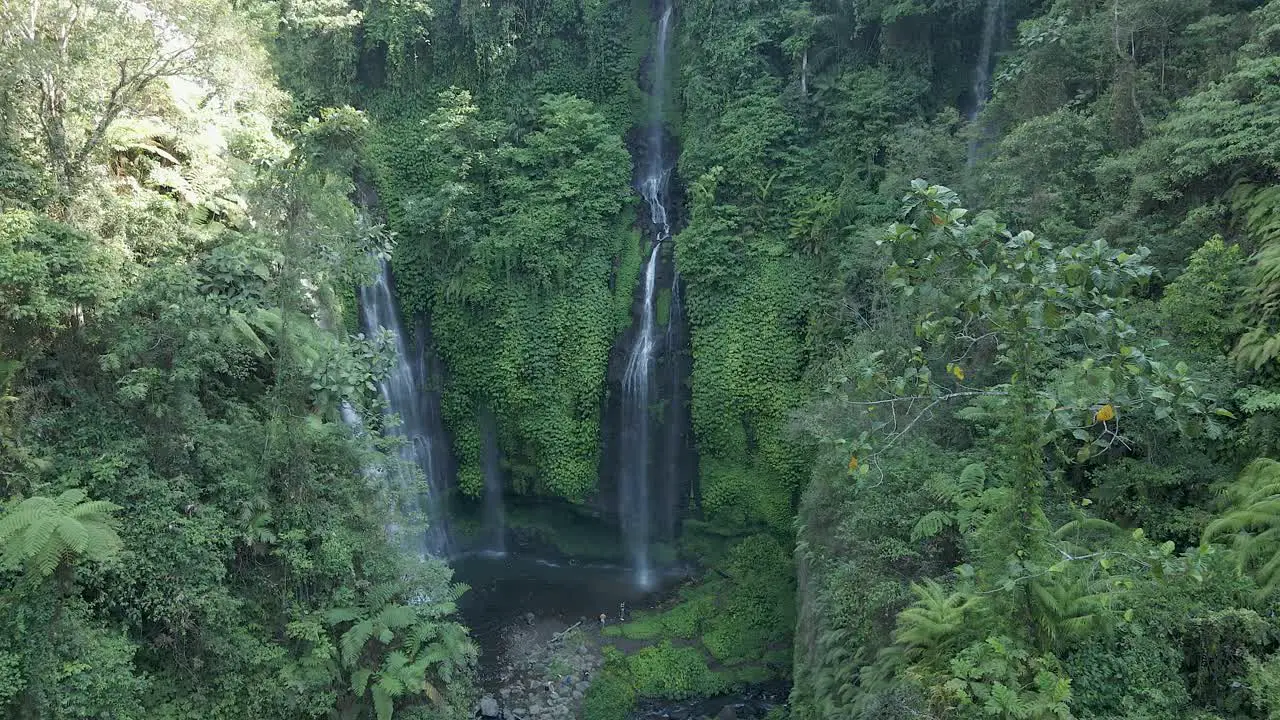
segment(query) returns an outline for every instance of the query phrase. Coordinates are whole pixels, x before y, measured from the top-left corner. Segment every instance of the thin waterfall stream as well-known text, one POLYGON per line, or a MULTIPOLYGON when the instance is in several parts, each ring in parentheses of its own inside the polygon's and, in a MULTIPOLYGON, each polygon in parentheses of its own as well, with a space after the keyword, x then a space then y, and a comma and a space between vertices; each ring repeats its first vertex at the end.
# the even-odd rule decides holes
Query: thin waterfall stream
POLYGON ((651 110, 643 171, 637 187, 648 207, 653 244, 643 269, 643 296, 638 329, 628 355, 622 383, 622 443, 619 494, 619 513, 627 552, 636 585, 645 589, 653 585, 654 574, 650 552, 652 537, 651 477, 651 406, 654 384, 654 358, 657 339, 657 271, 663 244, 671 236, 667 187, 670 175, 665 152, 664 101, 667 91, 667 61, 673 8, 668 2, 658 24, 652 69, 651 110))
MULTIPOLYGON (((974 104, 969 117, 970 124, 977 123, 990 95, 991 63, 995 48, 996 35, 1002 23, 1004 0, 987 0, 980 46, 973 74, 973 84, 974 104)), ((969 141, 967 163, 971 166, 976 162, 980 145, 980 138, 976 135, 969 141)))
MULTIPOLYGON (((441 424, 428 400, 424 386, 426 377, 425 358, 408 345, 392 290, 390 264, 381 259, 377 279, 359 289, 360 310, 363 329, 368 335, 384 329, 395 335, 396 362, 391 371, 378 385, 388 414, 398 416, 400 423, 387 429, 387 434, 404 438, 398 453, 405 466, 392 473, 393 490, 401 506, 395 509, 398 516, 425 516, 427 530, 420 543, 409 542, 409 549, 436 556, 447 556, 451 550, 444 499, 447 488, 442 454, 447 446, 443 441, 441 424), (427 479, 425 493, 419 492, 414 468, 420 469, 427 479)), ((399 524, 394 522, 388 525, 392 529, 399 524)))
POLYGON ((482 413, 480 419, 482 442, 482 460, 484 479, 484 527, 488 552, 500 555, 506 555, 506 523, 504 503, 504 482, 495 423, 492 413, 486 409, 482 413))

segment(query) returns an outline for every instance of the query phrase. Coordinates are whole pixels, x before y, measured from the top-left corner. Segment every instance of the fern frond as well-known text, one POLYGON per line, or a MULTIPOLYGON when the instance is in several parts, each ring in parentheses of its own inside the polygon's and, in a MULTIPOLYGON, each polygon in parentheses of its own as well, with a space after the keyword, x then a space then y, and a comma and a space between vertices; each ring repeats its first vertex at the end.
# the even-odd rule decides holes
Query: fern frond
POLYGON ((918 520, 911 530, 910 540, 917 541, 938 535, 944 528, 954 526, 955 518, 952 514, 941 510, 933 510, 918 520))
POLYGON ((351 689, 356 696, 361 697, 364 695, 370 679, 372 675, 372 671, 367 668, 361 668, 354 671, 351 676, 351 689))
POLYGON ((87 495, 83 489, 76 488, 63 491, 56 500, 56 505, 59 512, 66 513, 70 513, 74 508, 85 500, 87 495))
POLYGON ((349 666, 353 665, 362 653, 365 646, 374 633, 374 623, 367 619, 354 625, 343 634, 340 640, 340 650, 343 662, 349 666))
POLYGON ((971 463, 964 468, 956 482, 957 497, 975 497, 981 494, 985 487, 987 478, 985 466, 981 463, 971 463))
POLYGON ((417 616, 413 608, 405 605, 388 605, 379 612, 374 621, 378 625, 387 628, 400 628, 412 626, 417 620, 417 616))
POLYGON ((371 688, 371 693, 375 709, 377 720, 391 720, 392 716, 393 701, 391 695, 379 683, 371 688))
POLYGON ((1122 528, 1108 521, 1098 518, 1085 517, 1070 521, 1066 523, 1053 532, 1056 539, 1066 539, 1069 535, 1096 532, 1103 534, 1119 534, 1123 532, 1122 528))

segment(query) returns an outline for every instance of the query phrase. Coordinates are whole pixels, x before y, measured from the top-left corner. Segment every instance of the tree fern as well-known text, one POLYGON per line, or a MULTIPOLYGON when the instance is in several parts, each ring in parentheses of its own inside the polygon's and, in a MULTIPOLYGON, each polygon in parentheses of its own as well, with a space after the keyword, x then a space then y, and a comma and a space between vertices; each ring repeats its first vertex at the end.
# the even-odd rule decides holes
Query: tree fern
POLYGON ((940 584, 932 580, 910 586, 917 597, 917 601, 899 614, 894 635, 894 644, 901 648, 905 658, 917 663, 931 663, 948 654, 966 627, 966 614, 978 606, 980 598, 963 592, 949 592, 940 584))
POLYGON ((916 522, 911 532, 911 540, 916 541, 936 536, 948 528, 954 528, 962 532, 975 526, 980 521, 982 498, 986 488, 986 471, 982 463, 969 463, 956 479, 946 475, 935 476, 929 482, 931 494, 949 506, 932 510, 916 522))
POLYGON ((1059 651, 1069 641, 1083 637, 1101 624, 1107 596, 1103 593, 1092 593, 1084 581, 1076 578, 1057 577, 1050 579, 1041 579, 1030 583, 1031 603, 1038 641, 1041 647, 1059 651))
POLYGON ((15 568, 23 567, 42 576, 50 575, 60 564, 81 557, 97 562, 109 560, 119 553, 123 545, 114 529, 111 514, 120 508, 108 502, 88 500, 84 490, 74 489, 64 492, 55 499, 37 496, 23 500, 0 517, 0 566, 15 568))
MULTIPOLYGON (((444 696, 429 679, 433 674, 447 683, 452 679, 455 669, 467 665, 476 655, 465 628, 455 622, 438 620, 441 606, 454 607, 452 600, 406 604, 398 601, 399 589, 393 583, 370 588, 359 606, 334 608, 326 612, 326 621, 334 628, 350 624, 340 635, 339 643, 341 664, 349 670, 350 687, 354 695, 370 702, 377 720, 391 720, 396 699, 405 695, 424 694, 437 706, 444 706, 444 696)), ((461 590, 451 586, 445 596, 454 599, 461 590)))
POLYGON ((1227 513, 1207 525, 1203 535, 1203 542, 1207 544, 1226 537, 1231 537, 1238 568, 1252 575, 1263 595, 1272 593, 1280 582, 1280 462, 1265 458, 1256 460, 1247 467, 1227 492, 1231 505, 1227 513))
POLYGON ((1254 258, 1254 282, 1249 294, 1249 302, 1258 323, 1240 338, 1234 352, 1235 359, 1243 366, 1259 368, 1280 356, 1280 335, 1275 332, 1275 318, 1280 309, 1280 185, 1262 186, 1251 184, 1242 184, 1233 189, 1230 196, 1233 210, 1257 248, 1254 258))

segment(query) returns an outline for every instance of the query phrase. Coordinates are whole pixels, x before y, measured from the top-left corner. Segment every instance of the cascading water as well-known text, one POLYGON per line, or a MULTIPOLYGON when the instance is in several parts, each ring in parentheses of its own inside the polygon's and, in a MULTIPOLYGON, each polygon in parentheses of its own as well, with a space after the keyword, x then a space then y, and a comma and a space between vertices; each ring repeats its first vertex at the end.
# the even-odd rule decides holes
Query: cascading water
POLYGON ((482 461, 484 476, 484 525, 488 544, 487 551, 502 555, 506 554, 506 533, 503 491, 503 478, 495 425, 491 414, 486 411, 481 416, 482 449, 483 453, 482 461))
MULTIPOLYGON (((974 105, 969 117, 970 123, 976 123, 990 95, 990 84, 991 62, 995 47, 996 34, 1002 24, 1004 0, 987 0, 984 17, 983 31, 978 55, 973 74, 974 105)), ((980 142, 976 136, 970 142, 968 150, 968 164, 972 165, 976 161, 980 142)))
POLYGON ((447 488, 439 454, 446 445, 440 441, 439 422, 433 422, 433 412, 421 382, 425 377, 425 362, 420 353, 412 352, 407 344, 392 291, 390 266, 383 259, 377 280, 360 288, 359 295, 363 330, 370 335, 382 329, 395 335, 396 362, 391 371, 378 385, 388 413, 399 416, 400 424, 387 432, 405 439, 399 448, 400 457, 410 468, 392 474, 402 505, 398 510, 404 514, 425 514, 428 526, 420 547, 412 548, 436 556, 447 555, 451 548, 446 522, 447 515, 443 506, 447 488), (411 471, 416 466, 427 476, 426 494, 415 492, 415 476, 411 471))
POLYGON ((652 570, 649 557, 650 529, 650 498, 649 475, 650 445, 650 404, 654 342, 656 269, 662 245, 656 241, 645 268, 643 305, 641 327, 630 352, 623 380, 623 395, 624 447, 619 500, 624 536, 637 584, 645 588, 652 584, 652 570))
POLYGON ((653 571, 649 553, 651 538, 650 476, 651 434, 650 404, 654 385, 653 369, 656 341, 656 280, 662 245, 671 235, 668 209, 667 186, 671 170, 666 163, 663 103, 667 92, 667 58, 673 8, 668 4, 659 20, 652 67, 651 112, 643 173, 639 179, 638 188, 648 207, 653 238, 652 247, 643 269, 643 295, 639 327, 628 355, 622 382, 622 428, 619 482, 619 515, 636 585, 649 588, 653 582, 653 571))

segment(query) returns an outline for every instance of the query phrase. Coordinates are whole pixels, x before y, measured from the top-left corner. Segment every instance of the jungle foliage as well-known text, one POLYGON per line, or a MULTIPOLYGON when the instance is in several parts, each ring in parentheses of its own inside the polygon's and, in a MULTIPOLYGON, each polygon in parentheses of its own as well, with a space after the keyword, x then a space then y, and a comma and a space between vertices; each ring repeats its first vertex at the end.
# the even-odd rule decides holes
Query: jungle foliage
MULTIPOLYGON (((795 718, 1242 718, 1280 715, 1280 629, 1276 625, 1280 322, 1280 1, 1267 0, 677 0, 667 123, 678 146, 675 253, 693 360, 688 383, 699 471, 681 549, 708 569, 707 579, 615 632, 646 647, 611 659, 585 701, 589 719, 623 718, 638 696, 691 697, 771 674, 792 679, 795 718)), ((459 590, 439 564, 407 564, 381 529, 386 490, 368 479, 395 454, 340 423, 343 401, 380 427, 373 382, 386 369, 385 338, 353 336, 352 290, 370 275, 369 253, 391 256, 401 308, 443 361, 441 396, 463 494, 482 490, 480 414, 492 413, 513 493, 595 504, 610 350, 627 329, 643 254, 628 150, 645 118, 648 58, 658 6, 648 0, 308 0, 17 3, 0 5, 0 548, 0 636, 29 639, 0 648, 0 704, 13 717, 437 717, 464 710, 472 649, 450 614, 459 590)))
POLYGON ((0 9, 0 414, 0 715, 15 718, 333 718, 452 717, 470 710, 469 681, 475 649, 452 613, 460 590, 442 563, 413 560, 384 529, 389 496, 376 471, 396 457, 340 420, 339 403, 347 402, 372 424, 382 421, 372 384, 386 369, 385 339, 341 335, 343 308, 336 291, 368 277, 380 233, 362 227, 351 201, 353 154, 368 126, 362 114, 346 107, 291 121, 288 97, 275 85, 258 26, 221 2, 10 2, 0 9))

